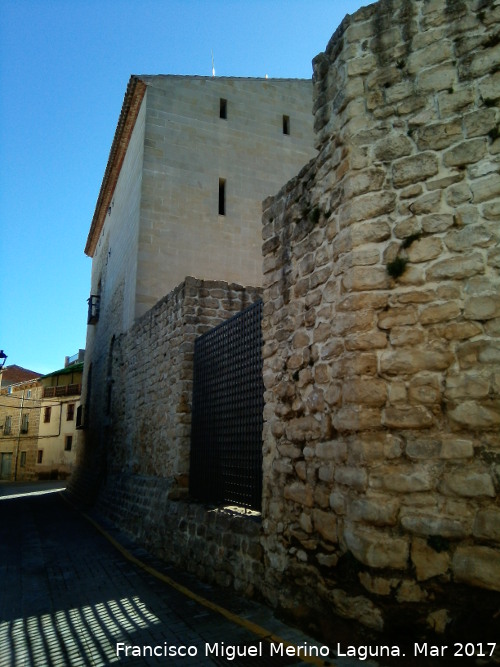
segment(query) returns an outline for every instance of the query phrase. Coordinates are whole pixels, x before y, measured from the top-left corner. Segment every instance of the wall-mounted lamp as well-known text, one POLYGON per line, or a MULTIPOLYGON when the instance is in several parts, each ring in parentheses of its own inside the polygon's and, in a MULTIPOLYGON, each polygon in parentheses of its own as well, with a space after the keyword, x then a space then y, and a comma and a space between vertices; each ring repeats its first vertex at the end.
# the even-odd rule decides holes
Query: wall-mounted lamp
POLYGON ((7 358, 7 355, 1 349, 0 354, 0 368, 1 370, 4 366, 7 358))

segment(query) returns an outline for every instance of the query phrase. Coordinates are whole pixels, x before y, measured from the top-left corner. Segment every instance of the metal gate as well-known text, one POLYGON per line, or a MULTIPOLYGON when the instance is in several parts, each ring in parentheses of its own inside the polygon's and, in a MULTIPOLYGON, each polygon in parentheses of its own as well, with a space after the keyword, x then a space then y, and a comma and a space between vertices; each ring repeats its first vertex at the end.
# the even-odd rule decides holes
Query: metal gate
POLYGON ((190 495, 201 501, 219 504, 230 503, 260 511, 262 490, 262 439, 263 417, 262 342, 261 328, 262 312, 262 302, 258 301, 250 307, 198 338, 195 343, 190 472, 190 495))

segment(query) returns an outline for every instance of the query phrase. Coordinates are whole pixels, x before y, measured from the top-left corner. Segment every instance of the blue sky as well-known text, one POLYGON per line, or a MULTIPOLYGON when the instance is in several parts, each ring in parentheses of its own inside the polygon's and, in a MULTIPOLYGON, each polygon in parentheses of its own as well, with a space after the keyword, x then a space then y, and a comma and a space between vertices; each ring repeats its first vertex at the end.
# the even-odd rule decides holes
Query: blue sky
POLYGON ((0 0, 0 200, 1 266, 0 347, 8 355, 7 364, 16 364, 44 374, 63 367, 65 355, 72 355, 85 346, 87 300, 89 294, 91 261, 83 252, 127 84, 130 74, 184 74, 211 75, 213 49, 216 75, 223 76, 311 78, 313 57, 323 49, 344 16, 369 3, 356 0, 69 0, 0 0))

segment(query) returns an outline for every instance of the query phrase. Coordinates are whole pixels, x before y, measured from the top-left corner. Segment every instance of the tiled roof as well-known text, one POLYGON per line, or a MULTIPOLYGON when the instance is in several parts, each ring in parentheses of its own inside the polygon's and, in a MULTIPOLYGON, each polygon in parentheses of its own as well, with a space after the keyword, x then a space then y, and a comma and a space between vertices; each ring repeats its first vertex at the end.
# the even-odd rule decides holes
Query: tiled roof
POLYGON ((5 386, 37 379, 41 376, 41 374, 21 367, 16 365, 5 366, 2 372, 2 385, 5 386))

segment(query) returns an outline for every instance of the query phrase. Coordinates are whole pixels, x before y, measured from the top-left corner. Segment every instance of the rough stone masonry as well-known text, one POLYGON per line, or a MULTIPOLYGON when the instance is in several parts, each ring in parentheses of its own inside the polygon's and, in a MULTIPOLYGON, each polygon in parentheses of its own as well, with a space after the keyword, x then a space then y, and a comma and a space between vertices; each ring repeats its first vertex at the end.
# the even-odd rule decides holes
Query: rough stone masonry
POLYGON ((314 107, 318 157, 264 206, 264 377, 265 387, 263 548, 265 555, 265 595, 275 604, 320 621, 329 610, 377 629, 392 630, 415 623, 438 632, 467 628, 466 620, 489 623, 500 610, 500 278, 500 110, 500 2, 496 0, 386 0, 365 8, 345 19, 322 54, 314 60, 314 107))

